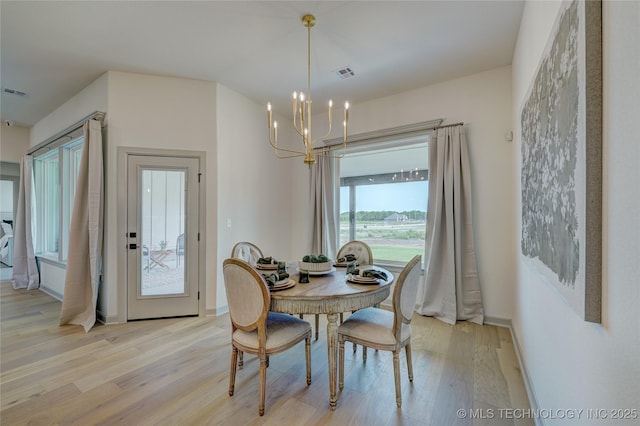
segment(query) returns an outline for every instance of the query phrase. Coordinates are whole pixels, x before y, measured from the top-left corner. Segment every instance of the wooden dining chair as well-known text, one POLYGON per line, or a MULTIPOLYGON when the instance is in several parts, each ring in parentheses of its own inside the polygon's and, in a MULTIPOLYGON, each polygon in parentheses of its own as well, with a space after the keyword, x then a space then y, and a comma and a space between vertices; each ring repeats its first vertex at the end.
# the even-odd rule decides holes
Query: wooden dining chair
POLYGON ((259 359, 259 415, 263 416, 265 409, 265 400, 267 357, 282 352, 305 339, 306 367, 306 374, 307 384, 311 384, 311 356, 310 352, 311 324, 294 316, 279 313, 269 312, 270 302, 270 294, 266 281, 249 263, 239 259, 226 259, 223 263, 224 282, 232 328, 231 332, 232 348, 230 367, 229 392, 230 397, 234 394, 237 359, 238 352, 240 351, 256 355, 259 359))
POLYGON ((235 258, 244 260, 249 263, 253 266, 257 263, 258 259, 264 257, 262 250, 256 245, 250 242, 239 242, 234 245, 231 254, 231 258, 235 258))
MULTIPOLYGON (((346 243, 338 250, 337 259, 339 259, 349 254, 353 254, 356 258, 358 265, 373 265, 374 261, 372 251, 368 244, 359 240, 351 240, 346 243)), ((366 348, 363 348, 363 359, 366 359, 366 348)), ((353 351, 356 352, 357 346, 354 342, 353 347, 353 351)), ((340 322, 343 323, 343 315, 341 312, 340 317, 340 322)))
MULTIPOLYGON (((243 260, 254 266, 257 264, 258 259, 264 257, 262 250, 256 245, 250 242, 243 241, 237 243, 233 246, 231 254, 231 258, 235 258, 243 260)), ((244 357, 241 351, 238 358, 238 365, 239 369, 243 368, 244 361, 244 357)))
POLYGON ((176 266, 179 267, 180 265, 180 258, 185 256, 185 235, 186 234, 182 233, 177 237, 176 242, 176 247, 175 251, 176 259, 176 266))
POLYGON ((354 254, 359 265, 373 265, 373 256, 372 251, 369 245, 362 241, 357 240, 353 240, 344 244, 339 250, 337 256, 337 260, 347 255, 348 254, 354 254))
POLYGON ((374 307, 358 310, 346 319, 338 328, 339 358, 339 389, 343 390, 344 380, 344 342, 348 341, 368 347, 393 352, 393 359, 396 399, 397 406, 401 408, 402 402, 399 371, 399 354, 402 348, 405 348, 409 380, 413 382, 413 376, 411 354, 411 331, 410 324, 414 311, 420 275, 421 255, 415 255, 403 269, 396 282, 393 297, 393 312, 374 307))

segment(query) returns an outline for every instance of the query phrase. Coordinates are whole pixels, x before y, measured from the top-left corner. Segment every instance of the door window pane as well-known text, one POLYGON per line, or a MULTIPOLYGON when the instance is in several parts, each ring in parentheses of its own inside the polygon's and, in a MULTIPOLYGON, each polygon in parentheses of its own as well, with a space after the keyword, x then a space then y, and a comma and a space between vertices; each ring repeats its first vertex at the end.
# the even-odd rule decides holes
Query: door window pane
POLYGON ((141 179, 142 190, 141 205, 141 233, 142 241, 141 286, 140 295, 149 296, 185 293, 185 239, 184 235, 185 223, 185 171, 151 170, 142 170, 141 179))

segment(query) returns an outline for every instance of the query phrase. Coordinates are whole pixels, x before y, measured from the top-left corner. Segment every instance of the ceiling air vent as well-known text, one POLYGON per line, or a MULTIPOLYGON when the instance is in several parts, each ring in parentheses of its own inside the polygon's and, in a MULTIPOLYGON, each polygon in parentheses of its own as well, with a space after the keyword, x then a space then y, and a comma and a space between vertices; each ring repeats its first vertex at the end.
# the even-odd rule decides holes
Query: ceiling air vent
POLYGON ((26 93, 24 92, 8 88, 3 88, 2 91, 2 93, 13 95, 21 97, 25 97, 26 95, 26 93))
POLYGON ((355 76, 355 74, 353 70, 349 67, 344 67, 337 70, 336 69, 336 74, 342 79, 350 78, 351 77, 355 76))

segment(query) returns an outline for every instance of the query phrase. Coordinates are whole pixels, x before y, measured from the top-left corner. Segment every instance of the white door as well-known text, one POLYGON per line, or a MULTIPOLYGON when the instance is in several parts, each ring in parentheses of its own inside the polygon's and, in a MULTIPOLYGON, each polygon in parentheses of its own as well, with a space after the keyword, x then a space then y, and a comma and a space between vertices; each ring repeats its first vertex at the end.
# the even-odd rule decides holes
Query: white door
POLYGON ((198 269, 199 232, 198 228, 199 178, 199 162, 198 158, 128 155, 127 160, 128 173, 127 192, 127 288, 128 294, 127 316, 129 320, 195 315, 199 314, 198 269))

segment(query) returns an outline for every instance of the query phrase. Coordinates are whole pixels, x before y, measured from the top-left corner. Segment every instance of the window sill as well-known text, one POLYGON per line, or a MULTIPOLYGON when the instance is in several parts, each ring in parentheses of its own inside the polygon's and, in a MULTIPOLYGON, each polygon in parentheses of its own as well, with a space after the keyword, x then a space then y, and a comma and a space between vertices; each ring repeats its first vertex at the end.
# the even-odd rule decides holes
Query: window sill
MULTIPOLYGON (((395 274, 400 273, 404 268, 407 262, 387 261, 382 260, 378 261, 374 260, 374 265, 376 265, 384 268, 395 274)), ((424 267, 421 267, 421 275, 425 274, 424 273, 424 267)))
POLYGON ((406 263, 391 261, 386 261, 382 260, 380 261, 374 260, 374 265, 376 265, 384 268, 392 272, 398 272, 402 270, 405 264, 406 263))
POLYGON ((38 254, 40 255, 36 255, 36 258, 39 262, 48 264, 65 269, 66 269, 66 262, 63 262, 59 260, 58 261, 57 254, 38 254))

